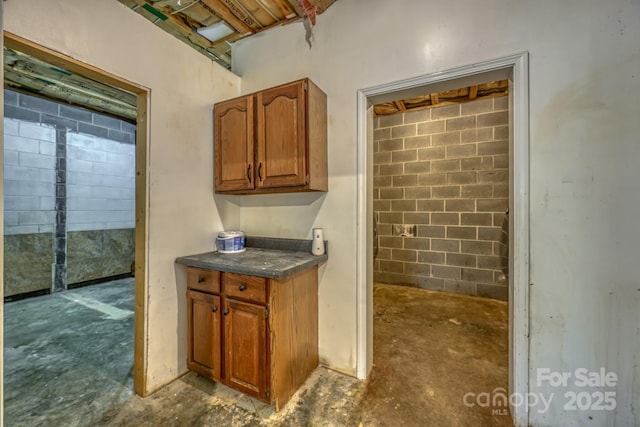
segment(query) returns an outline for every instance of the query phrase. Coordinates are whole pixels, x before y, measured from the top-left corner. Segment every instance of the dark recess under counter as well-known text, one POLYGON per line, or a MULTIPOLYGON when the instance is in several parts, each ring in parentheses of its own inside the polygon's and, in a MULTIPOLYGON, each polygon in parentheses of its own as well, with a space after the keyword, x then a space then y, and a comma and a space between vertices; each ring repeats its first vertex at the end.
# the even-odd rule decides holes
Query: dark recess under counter
POLYGON ((325 242, 325 254, 321 256, 315 256, 311 254, 311 240, 284 239, 272 238, 246 237, 247 246, 246 251, 241 253, 225 254, 217 252, 209 252, 177 258, 176 262, 187 266, 248 275, 277 279, 283 278, 316 265, 322 264, 328 260, 327 249, 327 242, 325 242))

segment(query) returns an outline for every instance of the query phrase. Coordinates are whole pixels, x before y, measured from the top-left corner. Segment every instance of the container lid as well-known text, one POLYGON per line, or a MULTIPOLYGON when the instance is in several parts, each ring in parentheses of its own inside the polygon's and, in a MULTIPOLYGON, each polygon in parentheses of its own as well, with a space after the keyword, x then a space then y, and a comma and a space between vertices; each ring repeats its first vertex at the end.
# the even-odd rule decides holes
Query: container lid
POLYGON ((240 231, 223 231, 218 233, 218 238, 226 239, 227 238, 244 236, 244 232, 240 231))

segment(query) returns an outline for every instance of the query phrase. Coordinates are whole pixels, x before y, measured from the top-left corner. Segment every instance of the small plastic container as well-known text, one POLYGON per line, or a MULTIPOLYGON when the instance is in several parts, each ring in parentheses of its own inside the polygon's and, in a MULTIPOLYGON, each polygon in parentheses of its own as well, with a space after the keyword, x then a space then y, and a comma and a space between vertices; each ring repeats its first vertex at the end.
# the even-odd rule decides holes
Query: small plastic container
POLYGON ((220 253, 238 253, 246 251, 245 244, 245 237, 243 232, 239 231, 226 231, 224 232, 220 232, 216 240, 216 244, 217 248, 220 253))

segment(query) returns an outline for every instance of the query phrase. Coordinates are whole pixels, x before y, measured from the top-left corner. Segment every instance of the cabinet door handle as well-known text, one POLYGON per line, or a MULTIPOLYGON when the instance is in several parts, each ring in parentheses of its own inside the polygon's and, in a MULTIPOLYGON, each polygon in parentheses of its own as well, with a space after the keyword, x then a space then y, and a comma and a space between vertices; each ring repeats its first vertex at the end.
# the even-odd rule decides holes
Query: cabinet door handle
POLYGON ((249 164, 247 170, 247 178, 250 183, 251 181, 251 164, 249 164))
POLYGON ((226 309, 224 310, 223 311, 223 315, 226 315, 224 316, 228 315, 229 311, 226 309))
POLYGON ((202 283, 205 282, 205 278, 201 277, 198 277, 197 281, 198 283, 202 283))
POLYGON ((258 176, 260 181, 262 181, 262 176, 261 172, 262 168, 262 164, 260 161, 258 169, 258 176))
POLYGON ((216 312, 218 311, 218 307, 214 306, 212 306, 211 311, 215 313, 216 312))
POLYGON ((239 291, 241 291, 241 292, 247 289, 246 285, 242 284, 239 287, 239 291))

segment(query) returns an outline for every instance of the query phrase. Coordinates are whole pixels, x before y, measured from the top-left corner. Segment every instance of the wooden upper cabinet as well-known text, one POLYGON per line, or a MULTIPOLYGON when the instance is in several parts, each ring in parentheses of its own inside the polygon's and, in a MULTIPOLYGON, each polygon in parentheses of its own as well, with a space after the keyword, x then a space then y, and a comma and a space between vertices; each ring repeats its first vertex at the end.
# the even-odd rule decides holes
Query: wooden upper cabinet
POLYGON ((271 188, 306 185, 307 176, 305 139, 306 135, 305 116, 305 88, 303 84, 295 83, 257 93, 257 124, 256 128, 258 176, 257 184, 258 188, 271 188))
POLYGON ((254 156, 254 100, 253 96, 246 96, 214 105, 215 173, 215 186, 217 191, 226 191, 249 190, 254 188, 254 172, 253 168, 254 156))
POLYGON ((303 79, 215 105, 215 142, 216 168, 215 191, 219 193, 244 194, 305 191, 328 191, 327 162, 327 107, 326 96, 310 79, 303 79), (251 109, 254 118, 251 130, 247 126, 251 109))

